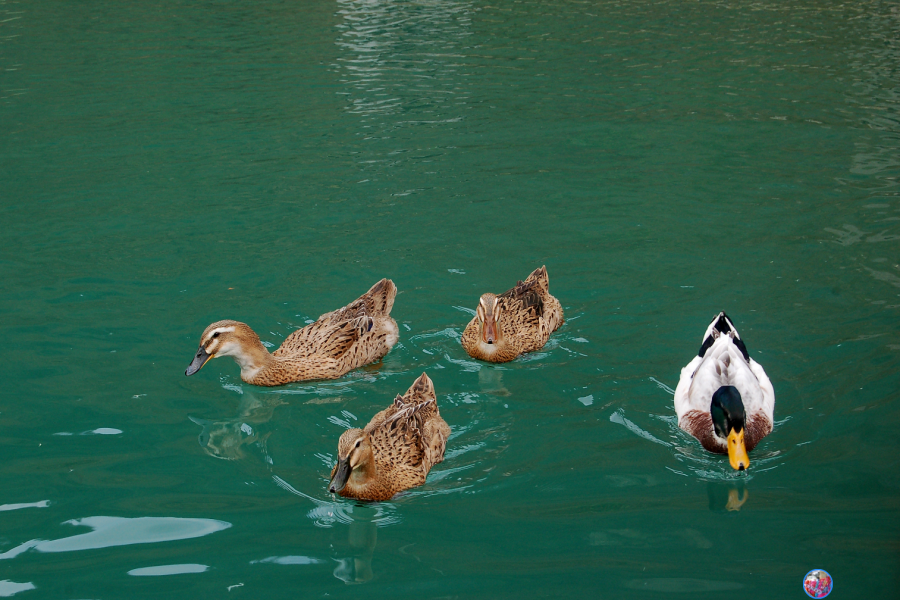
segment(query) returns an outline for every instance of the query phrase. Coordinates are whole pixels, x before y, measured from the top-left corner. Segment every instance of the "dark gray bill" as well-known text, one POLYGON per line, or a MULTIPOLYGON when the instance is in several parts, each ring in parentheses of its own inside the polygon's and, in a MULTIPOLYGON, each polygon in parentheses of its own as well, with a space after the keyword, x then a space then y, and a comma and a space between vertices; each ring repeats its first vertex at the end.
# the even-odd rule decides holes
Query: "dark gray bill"
POLYGON ((351 473, 351 468, 349 464, 349 455, 347 458, 339 461, 334 476, 331 481, 329 487, 329 493, 337 493, 344 489, 351 473))
POLYGON ((201 369, 204 364, 209 360, 210 356, 206 351, 204 347, 200 346, 196 355, 184 373, 188 376, 192 375, 201 369))

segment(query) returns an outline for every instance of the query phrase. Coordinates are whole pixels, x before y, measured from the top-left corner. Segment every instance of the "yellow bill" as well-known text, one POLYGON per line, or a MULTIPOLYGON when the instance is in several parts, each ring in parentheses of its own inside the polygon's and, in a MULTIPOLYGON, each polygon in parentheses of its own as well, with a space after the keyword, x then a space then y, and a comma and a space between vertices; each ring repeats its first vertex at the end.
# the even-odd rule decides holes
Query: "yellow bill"
POLYGON ((728 455, 731 466, 736 470, 743 470, 749 467, 749 458, 744 441, 744 430, 736 431, 732 428, 727 438, 728 446, 728 455))

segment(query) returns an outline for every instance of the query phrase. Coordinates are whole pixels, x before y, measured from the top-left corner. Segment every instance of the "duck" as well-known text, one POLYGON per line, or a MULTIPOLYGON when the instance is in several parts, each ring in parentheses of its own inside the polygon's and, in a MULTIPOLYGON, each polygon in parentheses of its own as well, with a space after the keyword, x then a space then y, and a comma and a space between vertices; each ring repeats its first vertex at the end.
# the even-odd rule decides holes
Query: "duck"
POLYGON ((331 472, 328 490, 347 498, 372 501, 387 501, 400 492, 423 484, 430 469, 443 461, 450 428, 439 413, 433 382, 424 372, 402 396, 398 395, 390 406, 376 414, 364 428, 351 428, 343 432, 338 443, 338 460, 331 472))
POLYGON ((245 323, 229 320, 212 323, 203 331, 198 351, 185 372, 188 377, 196 373, 211 359, 221 356, 232 356, 241 369, 241 379, 248 384, 263 386, 276 386, 298 381, 335 379, 354 369, 377 361, 384 357, 399 340, 398 326, 390 314, 398 290, 391 280, 385 278, 376 283, 363 295, 346 306, 320 316, 318 320, 290 334, 278 349, 271 353, 263 346, 258 335, 245 323))
POLYGON ((485 293, 480 297, 475 316, 465 329, 461 337, 461 343, 468 354, 476 359, 496 363, 508 362, 527 352, 538 350, 544 346, 552 332, 559 328, 563 322, 563 312, 559 301, 549 293, 549 279, 545 265, 532 272, 524 282, 520 281, 511 289, 500 295, 485 293))
POLYGON ((674 394, 674 403, 680 428, 698 439, 703 447, 710 452, 728 455, 731 467, 739 472, 747 469, 750 464, 748 453, 766 436, 772 431, 775 399, 773 386, 762 366, 750 357, 745 344, 726 312, 719 312, 706 329, 699 352, 681 371, 680 378, 674 394))

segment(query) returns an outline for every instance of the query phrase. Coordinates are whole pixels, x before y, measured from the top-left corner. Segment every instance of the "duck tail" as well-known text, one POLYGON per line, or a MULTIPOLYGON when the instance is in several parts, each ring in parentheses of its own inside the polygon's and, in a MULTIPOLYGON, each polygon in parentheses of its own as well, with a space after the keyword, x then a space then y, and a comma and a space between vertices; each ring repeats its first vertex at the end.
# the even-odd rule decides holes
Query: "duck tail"
POLYGON ((410 397, 417 398, 421 398, 423 402, 435 399, 436 397, 433 381, 428 377, 426 373, 423 373, 412 385, 407 393, 410 397))
POLYGON ((549 278, 545 264, 539 268, 534 270, 528 277, 525 282, 526 283, 536 282, 545 292, 549 292, 549 278))
POLYGON ((745 345, 731 320, 723 310, 713 319, 705 332, 703 342, 697 356, 703 357, 708 349, 712 346, 715 340, 721 335, 728 335, 732 338, 735 345, 739 349, 745 360, 749 362, 749 356, 745 345))
POLYGON ((364 296, 366 303, 371 310, 373 315, 389 316, 397 293, 397 288, 391 279, 384 278, 372 286, 364 296))

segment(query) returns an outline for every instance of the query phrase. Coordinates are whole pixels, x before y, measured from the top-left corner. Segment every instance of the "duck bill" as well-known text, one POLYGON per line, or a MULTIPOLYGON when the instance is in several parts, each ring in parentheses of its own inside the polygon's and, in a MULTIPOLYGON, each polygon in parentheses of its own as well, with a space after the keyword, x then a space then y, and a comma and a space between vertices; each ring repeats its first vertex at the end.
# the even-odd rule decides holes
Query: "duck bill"
POLYGON ((192 375, 200 370, 203 366, 211 357, 203 346, 200 346, 197 353, 185 372, 186 377, 192 375))
POLYGON ((750 462, 744 441, 744 430, 736 431, 733 428, 727 437, 729 461, 732 467, 736 470, 741 471, 749 467, 750 462))
POLYGON ((339 460, 337 466, 334 476, 332 478, 328 488, 330 493, 338 493, 344 489, 351 473, 351 468, 349 464, 349 456, 345 459, 339 460))
POLYGON ((482 335, 484 343, 489 344, 494 344, 497 340, 497 333, 496 322, 493 317, 487 317, 484 319, 482 335))

